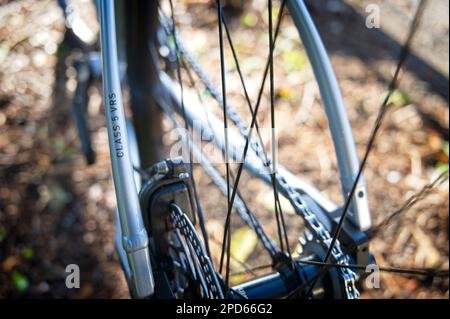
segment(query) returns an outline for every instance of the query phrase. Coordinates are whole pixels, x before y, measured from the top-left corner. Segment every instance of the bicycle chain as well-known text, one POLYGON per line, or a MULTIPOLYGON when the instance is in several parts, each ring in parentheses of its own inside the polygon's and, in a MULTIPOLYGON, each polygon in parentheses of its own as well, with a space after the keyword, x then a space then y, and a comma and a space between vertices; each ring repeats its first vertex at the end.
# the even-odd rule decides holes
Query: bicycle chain
MULTIPOLYGON (((330 233, 322 224, 311 210, 304 204, 300 194, 288 184, 285 178, 277 173, 276 178, 278 184, 284 194, 293 206, 296 214, 304 219, 306 226, 325 249, 329 249, 333 239, 330 233)), ((186 47, 176 34, 175 39, 179 52, 192 67, 194 71, 203 83, 212 96, 216 99, 220 106, 223 104, 221 95, 215 88, 213 83, 203 71, 194 57, 186 48, 186 47)), ((343 282, 347 299, 355 299, 359 297, 359 292, 356 287, 356 273, 348 268, 339 267, 337 270, 343 282)), ((350 260, 349 256, 343 251, 338 240, 337 240, 331 252, 331 262, 343 265, 348 265, 350 260)), ((227 105, 227 112, 232 122, 237 126, 245 138, 250 130, 237 113, 230 105, 227 105)), ((252 148, 260 159, 265 167, 270 167, 270 162, 265 160, 261 151, 263 149, 259 141, 253 140, 250 144, 252 148)), ((168 22, 161 19, 163 26, 167 31, 169 27, 168 22)))
MULTIPOLYGON (((302 201, 301 195, 287 183, 284 177, 277 175, 277 181, 290 202, 294 207, 295 212, 305 220, 306 226, 313 234, 316 240, 328 250, 333 239, 329 232, 317 218, 316 216, 302 201)), ((348 268, 338 267, 337 271, 343 281, 347 299, 355 299, 359 297, 359 292, 356 287, 356 276, 355 272, 348 268)), ((331 262, 334 263, 344 265, 348 265, 350 261, 349 256, 343 252, 338 239, 334 245, 331 252, 331 262)))
POLYGON ((224 297, 220 284, 210 258, 207 255, 194 227, 186 214, 176 205, 173 203, 170 212, 169 217, 174 227, 180 230, 185 239, 193 248, 205 278, 207 286, 210 290, 204 292, 211 298, 216 298, 223 299, 224 297))

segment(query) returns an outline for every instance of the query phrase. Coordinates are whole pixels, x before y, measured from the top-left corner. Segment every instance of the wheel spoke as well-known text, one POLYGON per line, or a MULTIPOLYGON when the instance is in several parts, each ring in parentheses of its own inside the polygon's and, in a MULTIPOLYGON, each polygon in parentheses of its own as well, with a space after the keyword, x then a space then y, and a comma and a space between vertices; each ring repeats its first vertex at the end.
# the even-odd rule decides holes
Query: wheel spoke
MULTIPOLYGON (((173 0, 169 0, 171 15, 172 24, 171 33, 174 40, 176 59, 177 74, 178 80, 180 87, 181 101, 181 105, 182 115, 184 122, 185 133, 189 135, 189 126, 188 121, 186 116, 184 100, 184 88, 183 84, 181 68, 183 61, 180 57, 181 53, 178 45, 178 41, 176 41, 177 34, 176 29, 176 25, 173 0)), ((193 156, 191 148, 191 144, 188 142, 185 147, 188 149, 189 155, 189 162, 190 178, 193 188, 194 195, 194 199, 196 204, 196 212, 199 219, 200 228, 202 232, 202 235, 204 240, 206 252, 210 257, 210 249, 209 245, 208 234, 206 230, 204 219, 204 215, 201 203, 198 195, 196 183, 193 174, 193 156)), ((190 76, 189 72, 187 76, 190 76)))
MULTIPOLYGON (((231 210, 234 201, 236 196, 237 190, 243 169, 243 165, 245 162, 248 151, 249 144, 250 140, 256 121, 256 119, 259 108, 266 79, 268 74, 269 68, 269 62, 268 60, 265 70, 262 83, 260 89, 256 106, 252 115, 252 119, 248 135, 246 136, 244 149, 242 159, 239 164, 238 171, 236 175, 236 180, 233 187, 229 201, 229 205, 227 215, 225 226, 224 237, 223 242, 225 243, 226 239, 230 237, 229 231, 231 210)), ((278 34, 282 19, 282 13, 285 6, 285 0, 283 0, 278 19, 277 27, 275 32, 274 41, 275 41, 277 34, 278 34)), ((218 21, 221 21, 220 17, 218 21)))
POLYGON ((408 198, 400 208, 395 211, 391 213, 382 221, 375 227, 368 231, 367 235, 368 235, 370 239, 374 238, 379 232, 389 225, 392 220, 403 213, 407 211, 420 201, 430 195, 435 188, 443 183, 448 180, 450 171, 446 170, 437 177, 434 181, 429 184, 425 185, 420 191, 408 198))
POLYGON ((226 169, 227 191, 227 213, 225 226, 227 230, 224 234, 219 270, 221 274, 224 263, 225 249, 227 253, 225 281, 227 288, 229 281, 229 263, 230 259, 229 257, 231 241, 230 238, 229 231, 232 206, 230 195, 230 173, 228 141, 228 120, 227 103, 226 80, 225 59, 224 54, 223 31, 223 13, 222 2, 221 0, 217 0, 218 23, 220 51, 220 64, 221 78, 222 90, 223 112, 224 135, 225 139, 224 157, 226 169))

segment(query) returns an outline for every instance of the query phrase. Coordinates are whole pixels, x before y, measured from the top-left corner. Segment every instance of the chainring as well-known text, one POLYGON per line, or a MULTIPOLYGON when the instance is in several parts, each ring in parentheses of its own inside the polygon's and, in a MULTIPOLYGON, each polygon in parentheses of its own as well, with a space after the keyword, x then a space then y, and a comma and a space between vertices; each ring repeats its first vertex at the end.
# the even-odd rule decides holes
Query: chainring
MULTIPOLYGON (((311 293, 314 299, 344 299, 347 297, 345 288, 340 275, 336 268, 330 268, 324 276, 317 281, 311 293)), ((300 259, 318 262, 322 262, 326 256, 328 247, 316 237, 312 235, 310 231, 305 231, 303 236, 299 237, 299 242, 301 247, 300 254, 300 259)), ((330 258, 330 263, 336 263, 332 256, 330 258)))

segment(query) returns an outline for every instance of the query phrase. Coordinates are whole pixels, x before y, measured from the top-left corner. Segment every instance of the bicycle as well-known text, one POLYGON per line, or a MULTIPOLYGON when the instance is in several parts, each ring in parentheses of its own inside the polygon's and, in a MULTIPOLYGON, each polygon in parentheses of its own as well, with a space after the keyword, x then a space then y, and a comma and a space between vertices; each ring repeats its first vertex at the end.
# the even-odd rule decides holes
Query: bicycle
MULTIPOLYGON (((92 163, 94 158, 85 117, 88 87, 92 77, 103 77, 103 89, 113 176, 117 200, 116 246, 132 296, 138 298, 227 298, 231 299, 264 298, 327 298, 354 299, 359 296, 357 281, 363 276, 366 265, 376 263, 368 245, 373 232, 363 171, 387 109, 390 96, 397 86, 399 72, 408 54, 409 46, 418 26, 426 1, 420 1, 409 35, 400 56, 397 68, 373 130, 363 160, 359 162, 353 137, 340 89, 323 43, 303 0, 282 0, 275 25, 273 19, 273 3, 268 0, 269 54, 256 104, 252 104, 247 92, 221 1, 217 1, 217 10, 220 46, 221 92, 217 90, 177 32, 172 1, 169 1, 172 17, 163 15, 159 1, 119 1, 120 10, 114 8, 115 1, 99 0, 97 6, 101 29, 101 55, 91 55, 77 66, 79 82, 74 100, 74 108, 82 146, 88 163, 92 163), (338 162, 344 205, 340 208, 313 186, 298 178, 277 162, 274 146, 270 157, 263 145, 257 118, 265 83, 269 76, 272 129, 274 131, 274 67, 273 54, 284 11, 287 7, 300 36, 315 74, 327 116, 338 162), (231 215, 234 210, 255 232, 272 259, 273 273, 235 286, 230 286, 230 253, 231 215), (211 260, 205 223, 191 166, 195 158, 227 198, 227 210, 219 269, 215 269, 211 260), (212 131, 216 147, 222 152, 226 168, 226 178, 209 161, 187 133, 183 137, 188 156, 160 161, 158 150, 161 134, 160 113, 165 113, 174 127, 202 136, 205 127, 212 131), (275 218, 277 222, 278 242, 268 236, 256 216, 246 204, 238 190, 238 185, 244 169, 273 188, 275 218), (247 126, 227 100, 225 73, 224 40, 225 36, 229 42, 251 114, 251 124, 247 126), (207 110, 200 112, 186 98, 181 77, 182 67, 188 73, 190 68, 222 109, 222 119, 207 110), (301 240, 303 251, 300 257, 292 257, 279 196, 288 200, 297 215, 303 219, 307 230, 301 240), (132 113, 131 121, 125 117, 122 93, 122 84, 128 84, 132 113), (230 135, 228 119, 238 128, 239 134, 230 135), (237 174, 231 173, 230 164, 234 159, 238 164, 237 174), (166 70, 159 66, 162 60, 166 70)), ((382 268, 386 271, 448 277, 448 271, 382 268)), ((430 188, 448 177, 448 173, 440 176, 430 188)))

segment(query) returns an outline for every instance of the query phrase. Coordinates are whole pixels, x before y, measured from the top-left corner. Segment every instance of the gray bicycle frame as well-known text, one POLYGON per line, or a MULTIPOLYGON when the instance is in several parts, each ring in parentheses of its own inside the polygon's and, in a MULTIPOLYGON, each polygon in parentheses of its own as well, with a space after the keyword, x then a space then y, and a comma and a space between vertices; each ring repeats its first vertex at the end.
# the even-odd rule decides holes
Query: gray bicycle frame
MULTIPOLYGON (((336 152, 340 175, 341 188, 345 201, 354 183, 360 167, 353 136, 341 92, 335 75, 326 51, 325 47, 303 0, 288 0, 287 4, 290 13, 299 33, 316 77, 327 116, 334 145, 336 152)), ((371 217, 368 204, 366 188, 364 178, 362 175, 357 186, 354 198, 352 200, 352 206, 349 212, 349 219, 361 230, 368 230, 371 226, 371 217)))
MULTIPOLYGON (((132 128, 127 127, 121 95, 114 14, 114 1, 100 0, 100 11, 103 78, 103 91, 113 175, 118 207, 117 212, 116 238, 120 258, 125 270, 128 281, 134 296, 145 297, 152 295, 154 291, 154 283, 148 249, 148 236, 144 226, 133 169, 133 163, 130 153, 130 148, 135 155, 136 141, 132 128), (131 141, 127 138, 131 133, 131 141), (120 132, 120 142, 117 136, 120 132)), ((339 166, 341 188, 345 199, 353 184, 359 168, 359 163, 348 117, 337 81, 323 43, 303 0, 287 0, 288 9, 298 30, 316 77, 328 119, 339 166)), ((338 207, 318 190, 295 176, 283 167, 279 166, 277 172, 286 179, 289 184, 300 192, 308 195, 327 212, 337 211, 338 207)), ((360 230, 367 230, 371 225, 371 220, 364 181, 360 179, 349 218, 360 230)), ((163 90, 153 90, 162 93, 157 99, 160 103, 170 103, 180 114, 182 109, 179 85, 161 71, 160 78, 163 90)), ((184 97, 184 108, 189 124, 195 126, 193 121, 200 121, 207 126, 212 122, 222 123, 212 113, 208 114, 208 118, 204 117, 204 112, 188 98, 184 97)), ((249 148, 249 160, 245 162, 245 168, 264 181, 270 184, 270 176, 264 173, 263 164, 249 148)), ((230 142, 236 144, 229 149, 240 150, 231 155, 236 161, 242 153, 244 140, 242 136, 230 137, 230 142)), ((216 145, 224 151, 224 137, 219 125, 213 125, 216 145)), ((134 158, 134 163, 139 162, 134 158)))
POLYGON ((111 159, 113 177, 116 194, 118 210, 118 231, 121 235, 121 243, 127 259, 121 260, 124 265, 125 271, 133 296, 140 298, 151 296, 154 291, 154 282, 150 260, 148 245, 148 235, 145 229, 136 186, 134 178, 133 164, 131 159, 126 120, 123 106, 120 82, 117 48, 114 1, 108 0, 100 0, 101 49, 103 84, 103 93, 107 126, 111 159))

